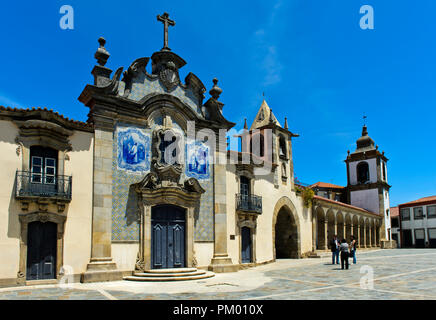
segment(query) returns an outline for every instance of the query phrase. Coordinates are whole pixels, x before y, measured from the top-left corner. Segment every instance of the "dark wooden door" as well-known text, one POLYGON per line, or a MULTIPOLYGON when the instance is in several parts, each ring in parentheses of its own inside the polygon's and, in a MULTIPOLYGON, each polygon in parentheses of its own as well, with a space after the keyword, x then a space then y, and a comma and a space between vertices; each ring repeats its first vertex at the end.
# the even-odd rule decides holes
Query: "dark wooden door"
POLYGON ((412 247, 413 245, 412 238, 412 234, 411 230, 403 230, 403 237, 402 241, 403 241, 402 247, 412 247))
POLYGON ((151 261, 152 269, 177 268, 185 267, 185 209, 176 206, 166 205, 152 207, 152 238, 151 236, 152 246, 151 250, 152 254, 151 261))
POLYGON ((56 267, 57 227, 55 223, 48 222, 44 223, 40 222, 31 222, 28 226, 27 266, 27 280, 56 279, 56 267))
POLYGON ((242 227, 241 230, 241 253, 242 263, 248 263, 252 262, 251 252, 252 252, 251 232, 250 228, 246 227, 242 227))

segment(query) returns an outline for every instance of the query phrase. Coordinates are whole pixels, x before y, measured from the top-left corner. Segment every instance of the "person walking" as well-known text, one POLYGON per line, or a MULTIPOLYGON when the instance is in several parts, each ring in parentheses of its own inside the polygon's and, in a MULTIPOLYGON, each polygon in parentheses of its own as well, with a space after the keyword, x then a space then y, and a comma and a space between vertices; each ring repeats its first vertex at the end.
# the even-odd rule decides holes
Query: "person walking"
POLYGON ((336 260, 336 264, 339 264, 339 250, 340 244, 338 240, 336 235, 334 235, 332 240, 331 241, 330 246, 332 254, 332 264, 335 264, 335 260, 336 260))
POLYGON ((354 237, 355 236, 351 235, 350 252, 350 257, 354 258, 353 259, 353 264, 356 264, 357 261, 356 260, 357 241, 354 237))
POLYGON ((341 242, 340 248, 341 256, 341 268, 343 271, 344 267, 344 265, 345 263, 345 267, 348 271, 349 267, 349 261, 348 263, 349 254, 349 246, 345 239, 344 238, 341 242))

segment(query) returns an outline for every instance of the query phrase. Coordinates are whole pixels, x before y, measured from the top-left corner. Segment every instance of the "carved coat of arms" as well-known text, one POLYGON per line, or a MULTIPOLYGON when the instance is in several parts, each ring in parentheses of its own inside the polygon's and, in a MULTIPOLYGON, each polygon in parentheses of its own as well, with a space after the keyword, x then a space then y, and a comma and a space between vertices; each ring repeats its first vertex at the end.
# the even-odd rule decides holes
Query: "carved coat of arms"
POLYGON ((168 91, 173 89, 179 82, 178 70, 177 69, 174 63, 175 62, 169 61, 166 65, 166 67, 161 70, 159 74, 160 79, 168 91))

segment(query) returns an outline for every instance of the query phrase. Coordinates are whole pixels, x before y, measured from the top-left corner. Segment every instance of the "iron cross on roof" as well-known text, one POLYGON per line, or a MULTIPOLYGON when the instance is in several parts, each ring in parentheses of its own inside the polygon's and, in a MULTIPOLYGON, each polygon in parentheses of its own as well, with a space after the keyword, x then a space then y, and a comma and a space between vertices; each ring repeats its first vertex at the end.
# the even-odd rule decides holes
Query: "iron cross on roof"
POLYGON ((164 45, 162 49, 162 50, 166 50, 170 51, 171 50, 168 46, 168 26, 175 26, 175 21, 169 19, 169 14, 165 12, 160 16, 159 14, 156 19, 164 24, 164 45))

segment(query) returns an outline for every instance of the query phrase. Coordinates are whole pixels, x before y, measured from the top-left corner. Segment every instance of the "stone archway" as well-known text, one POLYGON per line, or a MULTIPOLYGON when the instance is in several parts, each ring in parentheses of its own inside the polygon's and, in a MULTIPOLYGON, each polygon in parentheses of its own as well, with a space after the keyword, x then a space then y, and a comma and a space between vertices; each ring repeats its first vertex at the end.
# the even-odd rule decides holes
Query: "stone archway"
POLYGON ((345 221, 345 239, 346 237, 347 241, 350 241, 351 237, 352 233, 353 235, 352 224, 351 216, 350 214, 346 214, 345 221))
POLYGON ((336 218, 334 213, 331 209, 327 212, 326 216, 327 222, 328 223, 327 230, 327 243, 330 248, 330 243, 333 238, 334 235, 336 235, 336 218))
POLYGON ((272 232, 273 236, 274 252, 274 258, 292 258, 297 259, 301 257, 300 229, 300 225, 295 206, 288 197, 282 197, 276 204, 273 216, 272 232))
POLYGON ((325 227, 326 223, 325 216, 323 209, 321 207, 317 207, 315 211, 316 215, 316 249, 319 250, 323 250, 327 249, 326 238, 326 232, 325 227))
POLYGON ((338 212, 336 216, 337 228, 337 238, 341 241, 346 238, 345 232, 344 228, 345 224, 344 218, 342 212, 338 212))

